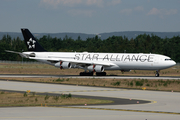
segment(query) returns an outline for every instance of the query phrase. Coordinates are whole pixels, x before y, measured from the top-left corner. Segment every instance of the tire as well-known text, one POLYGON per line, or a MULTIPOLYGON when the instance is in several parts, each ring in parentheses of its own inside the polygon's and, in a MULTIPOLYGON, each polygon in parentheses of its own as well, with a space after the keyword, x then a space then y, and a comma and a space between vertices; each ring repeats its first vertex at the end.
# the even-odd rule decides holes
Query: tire
POLYGON ((156 72, 155 77, 159 77, 159 73, 157 73, 156 72))
POLYGON ((93 76, 93 72, 80 72, 80 74, 78 75, 83 76, 93 76))
POLYGON ((84 76, 84 72, 80 72, 79 76, 80 74, 80 76, 84 76))
POLYGON ((106 76, 106 72, 96 72, 96 76, 106 76))

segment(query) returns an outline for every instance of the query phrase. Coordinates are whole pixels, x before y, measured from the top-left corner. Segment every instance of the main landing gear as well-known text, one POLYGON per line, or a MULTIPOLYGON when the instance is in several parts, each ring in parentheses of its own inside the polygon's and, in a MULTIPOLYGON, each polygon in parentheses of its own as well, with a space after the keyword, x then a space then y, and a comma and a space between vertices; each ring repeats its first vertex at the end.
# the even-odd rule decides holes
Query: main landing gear
MULTIPOLYGON (((93 76, 93 72, 80 72, 79 76, 80 75, 81 76, 93 76)), ((96 76, 106 76, 106 72, 96 72, 96 76)))
POLYGON ((156 72, 155 77, 159 77, 159 70, 156 70, 156 72))
POLYGON ((93 72, 80 72, 80 74, 78 75, 83 76, 93 76, 93 72))
POLYGON ((106 72, 96 72, 96 76, 106 76, 106 72))

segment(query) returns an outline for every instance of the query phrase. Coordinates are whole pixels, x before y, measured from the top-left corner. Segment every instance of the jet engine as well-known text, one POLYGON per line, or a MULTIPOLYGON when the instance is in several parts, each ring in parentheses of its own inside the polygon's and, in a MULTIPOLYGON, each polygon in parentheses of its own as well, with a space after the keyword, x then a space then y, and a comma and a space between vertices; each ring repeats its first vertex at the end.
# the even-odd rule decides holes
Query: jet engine
POLYGON ((70 69, 72 65, 70 65, 72 64, 68 62, 64 62, 60 61, 62 62, 57 62, 55 65, 55 67, 57 67, 61 69, 70 69))
POLYGON ((90 65, 92 66, 88 66, 87 69, 90 71, 99 72, 103 72, 104 71, 104 67, 100 65, 90 65))

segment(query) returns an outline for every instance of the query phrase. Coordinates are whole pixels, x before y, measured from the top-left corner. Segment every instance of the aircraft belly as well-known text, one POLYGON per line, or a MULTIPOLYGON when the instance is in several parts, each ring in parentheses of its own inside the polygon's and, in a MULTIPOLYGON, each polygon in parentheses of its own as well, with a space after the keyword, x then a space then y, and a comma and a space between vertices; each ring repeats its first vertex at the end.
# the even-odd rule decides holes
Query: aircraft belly
POLYGON ((129 69, 133 70, 134 69, 138 70, 143 69, 150 69, 151 68, 151 64, 147 62, 128 62, 124 63, 124 62, 120 64, 117 65, 122 69, 129 69))
POLYGON ((117 62, 113 64, 116 64, 116 66, 105 67, 105 70, 146 70, 151 69, 149 70, 154 69, 152 68, 150 63, 147 63, 143 62, 145 63, 137 62, 117 62))

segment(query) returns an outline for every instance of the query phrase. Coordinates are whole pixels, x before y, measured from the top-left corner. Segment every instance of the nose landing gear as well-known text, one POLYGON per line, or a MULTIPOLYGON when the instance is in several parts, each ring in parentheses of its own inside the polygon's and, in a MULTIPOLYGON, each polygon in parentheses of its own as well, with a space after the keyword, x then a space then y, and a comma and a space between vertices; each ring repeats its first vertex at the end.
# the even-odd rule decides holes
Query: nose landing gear
POLYGON ((159 70, 156 70, 156 72, 155 77, 159 77, 159 70))

